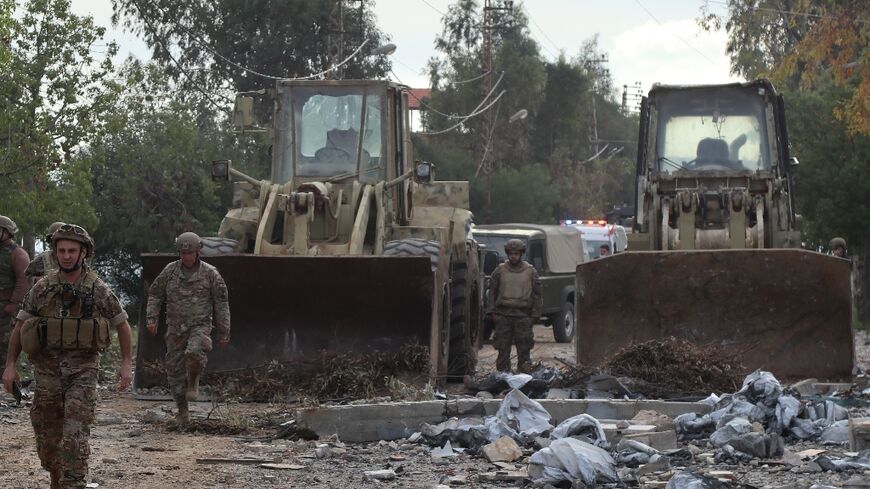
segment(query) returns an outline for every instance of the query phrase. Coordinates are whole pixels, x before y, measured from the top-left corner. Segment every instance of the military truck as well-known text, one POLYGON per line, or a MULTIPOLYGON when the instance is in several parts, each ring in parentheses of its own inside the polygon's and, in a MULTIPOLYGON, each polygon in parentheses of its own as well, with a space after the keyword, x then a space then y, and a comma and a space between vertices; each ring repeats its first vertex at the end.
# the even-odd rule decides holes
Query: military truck
MULTIPOLYGON (((216 371, 278 362, 304 361, 324 351, 363 353, 400 350, 407 344, 429 345, 431 380, 474 372, 480 334, 478 250, 468 233, 472 222, 468 182, 435 181, 433 165, 412 160, 407 87, 383 80, 278 81, 273 90, 238 95, 233 116, 238 130, 266 132, 270 140, 271 178, 262 180, 244 174, 226 160, 212 163, 213 176, 219 180, 235 179, 233 205, 224 218, 217 237, 207 239, 207 260, 218 268, 228 284, 232 319, 232 340, 228 349, 212 351, 208 367, 216 371), (261 97, 274 108, 267 124, 257 121, 254 97, 261 97)), ((161 380, 143 368, 162 359, 164 322, 157 337, 142 335, 139 340, 136 388, 152 386, 161 380)), ((142 256, 144 290, 173 256, 151 254, 142 256)))
POLYGON ((767 79, 738 84, 691 86, 654 86, 642 101, 636 173, 636 217, 627 252, 580 264, 577 271, 578 362, 595 365, 625 346, 652 339, 672 336, 734 349, 747 369, 763 368, 783 377, 845 378, 852 374, 854 359, 848 262, 800 248, 799 217, 795 212, 794 174, 799 162, 790 155, 783 99, 767 79))
MULTIPOLYGON (((541 280, 543 301, 543 325, 552 326, 554 339, 558 342, 567 343, 573 339, 575 332, 574 304, 575 300, 575 275, 577 265, 583 262, 586 255, 580 233, 575 227, 569 226, 525 224, 497 224, 475 226, 472 231, 472 235, 485 251, 483 271, 486 282, 498 264, 508 260, 503 247, 509 239, 521 239, 526 245, 526 254, 523 258, 535 267, 541 280)), ((490 318, 484 317, 484 338, 490 338, 493 328, 490 318)), ((485 284, 484 301, 488 300, 488 288, 485 284)))

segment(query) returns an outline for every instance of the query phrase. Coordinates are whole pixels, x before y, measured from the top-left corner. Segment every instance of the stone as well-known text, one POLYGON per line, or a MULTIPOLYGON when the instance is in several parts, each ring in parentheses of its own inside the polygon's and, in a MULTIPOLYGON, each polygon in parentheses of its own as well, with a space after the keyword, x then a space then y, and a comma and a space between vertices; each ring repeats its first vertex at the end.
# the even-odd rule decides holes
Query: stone
POLYGON ((454 452, 450 441, 447 441, 443 447, 438 447, 432 448, 430 452, 432 459, 440 459, 450 457, 455 457, 456 453, 454 452))
POLYGON ((499 438, 494 442, 487 445, 483 446, 481 450, 485 458, 490 462, 511 462, 519 459, 522 455, 522 451, 516 441, 509 437, 504 436, 499 438))
POLYGON ((663 431, 675 429, 675 425, 673 419, 670 417, 653 410, 641 409, 632 419, 632 421, 643 425, 652 425, 656 427, 656 431, 663 431))
POLYGON ((463 475, 459 475, 455 476, 452 476, 448 478, 448 484, 451 486, 459 485, 463 485, 467 483, 467 477, 463 475))
POLYGON ((485 482, 521 482, 528 478, 528 472, 524 471, 498 471, 492 472, 482 473, 478 475, 478 480, 485 482))
POLYGON ((118 415, 97 415, 95 421, 97 425, 117 425, 123 423, 123 418, 118 415))
POLYGON ((322 459, 331 458, 332 454, 332 449, 327 444, 323 444, 318 446, 315 450, 315 458, 322 459))
POLYGON ((870 448, 870 418, 865 417, 861 418, 849 418, 849 442, 850 450, 855 451, 861 451, 870 448))
POLYGON ((789 466, 800 466, 802 458, 799 454, 786 449, 784 452, 782 457, 783 463, 789 466))
POLYGON ((103 458, 102 461, 102 463, 109 464, 117 464, 119 463, 119 459, 115 458, 103 458))
POLYGON ((382 470, 365 471, 364 474, 366 480, 379 480, 388 481, 396 479, 397 475, 392 469, 384 469, 382 470))
POLYGON ((814 462, 807 462, 809 463, 791 469, 791 471, 797 473, 801 474, 810 473, 815 473, 822 472, 822 468, 818 463, 814 462))
POLYGON ((474 396, 478 398, 486 400, 494 398, 493 394, 487 391, 480 391, 474 396))

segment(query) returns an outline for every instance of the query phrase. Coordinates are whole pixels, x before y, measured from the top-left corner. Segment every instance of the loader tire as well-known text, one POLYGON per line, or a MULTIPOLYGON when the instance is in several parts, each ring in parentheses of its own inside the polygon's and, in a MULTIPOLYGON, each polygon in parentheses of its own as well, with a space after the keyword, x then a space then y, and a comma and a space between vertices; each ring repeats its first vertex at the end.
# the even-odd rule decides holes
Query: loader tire
MULTIPOLYGON (((400 240, 385 242, 383 256, 429 256, 433 273, 438 267, 438 262, 441 246, 439 242, 415 238, 406 238, 400 240)), ((443 314, 440 334, 441 340, 441 365, 447 365, 449 370, 451 350, 451 340, 450 333, 451 313, 450 286, 445 283, 444 298, 442 305, 443 314)))
POLYGON ((201 239, 203 245, 200 251, 201 256, 216 256, 235 253, 238 246, 238 241, 233 239, 217 237, 205 237, 201 239))
POLYGON ((474 373, 476 366, 480 332, 471 331, 471 315, 477 310, 468 303, 469 297, 477 297, 476 280, 469 284, 468 267, 466 263, 455 263, 451 279, 451 311, 450 334, 450 353, 448 363, 448 381, 461 381, 464 375, 474 373))

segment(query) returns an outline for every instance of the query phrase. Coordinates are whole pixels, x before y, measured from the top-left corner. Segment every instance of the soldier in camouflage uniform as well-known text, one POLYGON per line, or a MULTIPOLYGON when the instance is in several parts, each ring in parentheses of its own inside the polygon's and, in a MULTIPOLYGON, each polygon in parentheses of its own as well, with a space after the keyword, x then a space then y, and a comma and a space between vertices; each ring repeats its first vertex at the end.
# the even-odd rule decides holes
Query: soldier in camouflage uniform
POLYGON ((64 225, 54 233, 51 244, 59 264, 59 270, 40 279, 29 292, 17 317, 18 321, 12 334, 3 380, 5 389, 10 392, 17 377, 15 363, 24 346, 34 367, 35 385, 31 419, 34 428, 38 454, 43 467, 51 474, 51 489, 85 488, 88 468, 90 425, 94 421, 100 350, 111 342, 110 327, 116 328, 122 357, 119 375, 119 390, 127 389, 132 379, 131 331, 126 314, 117 298, 103 281, 85 265, 85 258, 93 253, 93 242, 85 230, 77 225, 64 225), (78 334, 89 330, 91 334, 78 334))
POLYGON ((8 342, 13 326, 15 313, 22 302, 29 287, 25 272, 30 262, 27 252, 16 244, 13 238, 17 230, 16 224, 9 218, 5 216, 0 216, 0 357, 5 356, 8 346, 8 342))
POLYGON ((540 280, 534 267, 521 259, 525 249, 525 243, 517 239, 511 239, 504 245, 508 260, 497 267, 490 277, 490 298, 489 302, 495 326, 494 346, 498 352, 496 366, 498 371, 511 371, 511 344, 516 344, 518 361, 517 370, 521 372, 529 372, 532 367, 530 352, 534 345, 533 320, 541 315, 543 306, 540 280))
POLYGON ((200 375, 205 371, 208 352, 212 350, 211 334, 213 326, 217 329, 217 340, 220 347, 226 346, 230 338, 230 314, 227 288, 223 279, 215 267, 200 260, 201 238, 192 232, 185 232, 175 240, 181 258, 167 265, 150 286, 147 307, 147 328, 151 334, 156 335, 161 308, 165 303, 167 328, 165 336, 167 351, 164 363, 171 391, 178 408, 176 419, 180 425, 189 421, 188 402, 197 399, 200 375))
MULTIPOLYGON (((34 284, 41 278, 47 274, 57 270, 58 268, 58 263, 51 249, 48 249, 36 256, 27 267, 25 273, 32 283, 34 284)), ((49 244, 51 243, 52 234, 64 224, 63 222, 55 222, 49 226, 43 241, 49 244)))

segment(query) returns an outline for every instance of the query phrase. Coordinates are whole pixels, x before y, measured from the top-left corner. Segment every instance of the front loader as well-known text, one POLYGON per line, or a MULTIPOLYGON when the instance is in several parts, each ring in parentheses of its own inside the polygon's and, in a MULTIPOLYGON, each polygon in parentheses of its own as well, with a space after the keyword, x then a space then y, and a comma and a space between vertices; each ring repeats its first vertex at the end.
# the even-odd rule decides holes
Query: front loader
POLYGON ((821 379, 847 378, 852 374, 854 360, 849 261, 800 248, 799 216, 795 214, 793 177, 798 161, 790 156, 783 100, 766 79, 739 84, 696 86, 655 86, 642 102, 636 176, 636 217, 627 252, 585 263, 577 267, 577 315, 579 330, 576 352, 578 363, 598 364, 630 344, 672 336, 733 349, 747 369, 761 368, 786 378, 813 377, 821 379))
MULTIPOLYGON (((272 99, 274 109, 268 129, 256 128, 251 94, 238 95, 234 117, 238 129, 267 131, 271 144, 271 179, 259 180, 234 169, 230 161, 213 161, 212 170, 215 179, 234 178, 234 205, 222 221, 217 238, 205 239, 204 258, 217 267, 228 285, 232 322, 230 347, 210 353, 208 368, 214 372, 258 366, 272 361, 285 362, 303 361, 324 351, 364 355, 376 351, 396 351, 411 343, 429 346, 431 380, 438 382, 474 371, 480 335, 478 249, 468 232, 471 225, 468 182, 434 181, 432 164, 413 163, 406 87, 386 81, 375 80, 277 81, 276 88, 257 95, 272 99)), ((162 319, 158 336, 140 335, 135 388, 156 387, 162 380, 157 370, 144 368, 161 360, 165 350, 162 319)), ((151 253, 142 257, 144 291, 164 266, 176 257, 151 253)))

